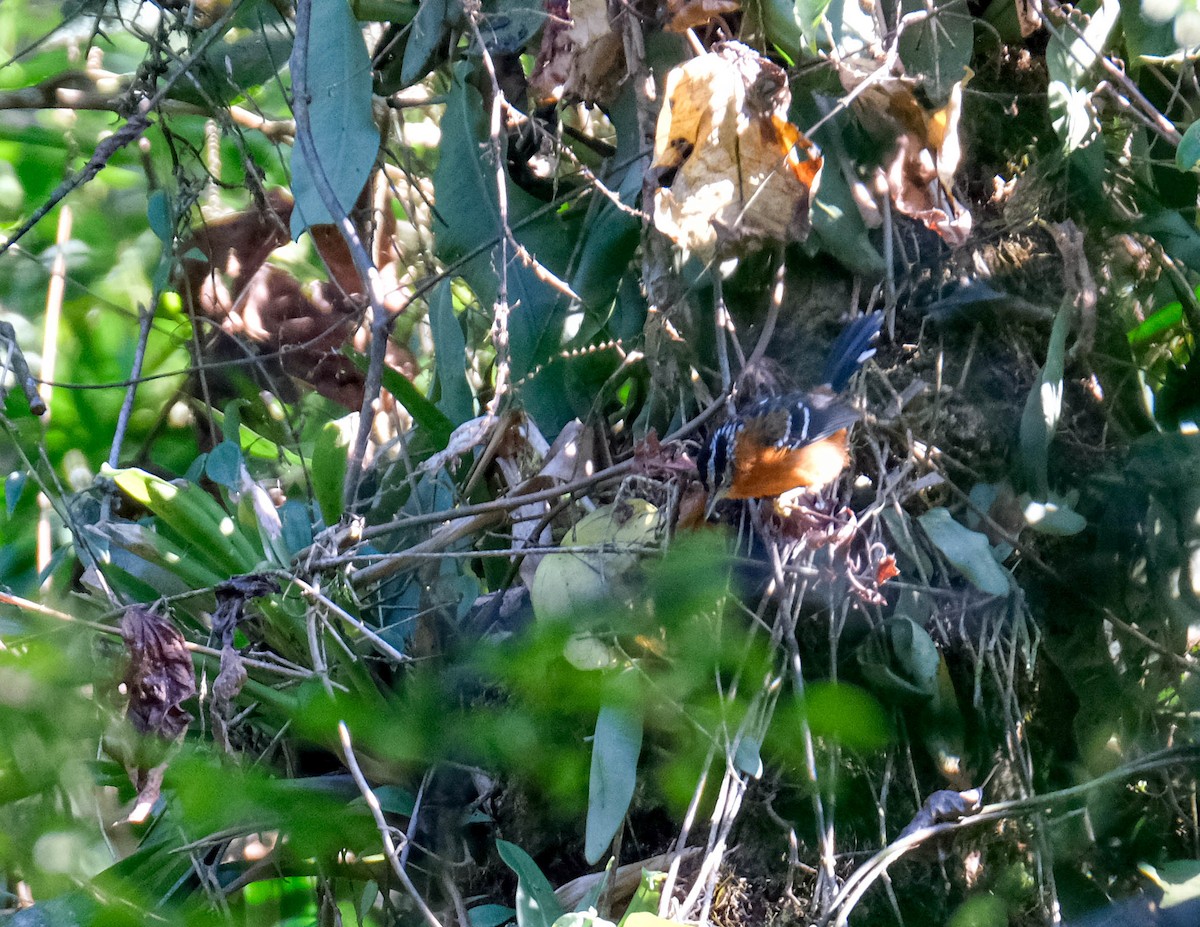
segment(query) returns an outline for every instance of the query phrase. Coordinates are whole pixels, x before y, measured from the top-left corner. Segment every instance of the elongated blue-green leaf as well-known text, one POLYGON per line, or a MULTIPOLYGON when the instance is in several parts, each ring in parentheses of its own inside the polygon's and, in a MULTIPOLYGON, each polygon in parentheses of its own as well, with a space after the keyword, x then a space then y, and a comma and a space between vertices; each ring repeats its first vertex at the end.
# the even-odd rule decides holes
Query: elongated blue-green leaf
POLYGON ((442 281, 435 289, 429 301, 429 320, 435 351, 435 362, 440 395, 437 405, 456 427, 474 416, 473 394, 466 377, 466 341, 461 324, 454 312, 451 284, 448 279, 442 281))
POLYGON ((518 877, 518 886, 516 896, 516 914, 518 927, 550 927, 564 913, 550 884, 534 861, 523 849, 507 841, 497 839, 497 849, 501 858, 518 877))
POLYGON ((291 166, 295 206, 291 219, 291 235, 296 239, 311 225, 333 222, 314 178, 323 174, 341 208, 350 212, 372 169, 381 139, 373 118, 371 63, 362 34, 346 0, 321 0, 314 2, 307 49, 293 48, 291 69, 295 75, 300 54, 305 54, 309 113, 312 138, 316 151, 316 163, 310 163, 298 141, 293 148, 291 166))
POLYGON ((918 521, 930 540, 954 567, 975 586, 986 593, 999 596, 1007 595, 1010 588, 1008 574, 994 558, 986 536, 968 529, 955 521, 947 510, 939 507, 931 510, 919 517, 918 521))
POLYGON ((1049 493, 1048 476, 1048 460, 1050 444, 1054 436, 1062 412, 1065 343, 1069 324, 1069 310, 1065 305, 1059 311, 1054 323, 1047 351, 1046 361, 1038 380, 1027 399, 1020 426, 1021 458, 1027 486, 1038 498, 1046 499, 1049 493))
POLYGON ((593 746, 589 788, 589 801, 585 837, 585 859, 593 865, 603 856, 621 824, 627 811, 634 792, 643 731, 643 720, 640 714, 624 706, 602 705, 598 715, 593 746))
POLYGON ((320 432, 315 443, 311 460, 311 476, 314 495, 326 527, 339 522, 344 510, 343 490, 348 461, 348 447, 341 430, 335 423, 327 423, 320 432))

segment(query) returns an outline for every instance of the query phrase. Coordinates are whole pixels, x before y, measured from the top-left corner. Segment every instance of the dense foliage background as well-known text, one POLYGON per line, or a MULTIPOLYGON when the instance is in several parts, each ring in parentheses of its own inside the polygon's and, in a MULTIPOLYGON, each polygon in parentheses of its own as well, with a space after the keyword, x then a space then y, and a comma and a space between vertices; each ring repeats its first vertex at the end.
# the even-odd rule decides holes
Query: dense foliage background
POLYGON ((15 924, 395 924, 545 927, 640 921, 997 925, 1073 921, 1114 904, 1186 912, 1200 891, 1196 737, 1200 551, 1197 198, 1200 12, 1192 0, 959 0, 865 4, 795 0, 297 1, 4 0, 0 14, 0 471, 0 916, 15 924), (817 384, 826 350, 850 317, 879 309, 885 330, 849 398, 861 412, 851 466, 838 484, 795 500, 712 503, 694 464, 717 424, 754 398, 817 384))

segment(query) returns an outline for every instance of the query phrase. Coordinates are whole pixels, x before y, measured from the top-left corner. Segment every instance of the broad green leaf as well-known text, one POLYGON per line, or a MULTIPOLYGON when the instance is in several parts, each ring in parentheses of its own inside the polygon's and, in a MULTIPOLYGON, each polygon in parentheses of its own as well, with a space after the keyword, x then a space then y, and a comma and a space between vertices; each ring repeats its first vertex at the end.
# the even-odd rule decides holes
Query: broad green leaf
POLYGON ((1189 125, 1182 138, 1176 152, 1176 165, 1183 171, 1193 171, 1200 170, 1200 121, 1196 121, 1189 125))
MULTIPOLYGON (((485 310, 490 313, 499 295, 501 242, 504 235, 498 203, 497 178, 488 132, 488 123, 479 92, 469 82, 471 66, 465 61, 456 70, 441 124, 442 134, 438 165, 434 175, 435 198, 434 229, 437 255, 448 264, 464 261, 455 270, 467 283, 485 310)), ((568 298, 543 278, 509 246, 507 264, 502 270, 507 286, 512 379, 518 380, 559 352, 564 345, 568 298)), ((506 171, 501 171, 507 191, 509 229, 531 257, 560 278, 569 264, 580 218, 572 211, 547 209, 545 204, 511 182, 506 171)), ((552 423, 544 409, 539 424, 550 439, 574 413, 561 394, 543 397, 554 414, 552 423)), ((538 390, 543 385, 536 376, 526 388, 538 390)))
MULTIPOLYGON (((236 431, 236 439, 244 457, 275 462, 282 462, 288 466, 299 466, 302 462, 300 456, 293 451, 272 441, 245 424, 239 424, 236 431)), ((227 426, 227 416, 219 410, 212 409, 211 413, 215 422, 222 426, 222 432, 231 440, 232 429, 227 426)), ((232 405, 228 407, 231 412, 236 410, 232 405)))
POLYGON ((846 179, 834 161, 846 156, 839 141, 834 139, 826 153, 826 164, 821 176, 821 182, 813 202, 811 214, 814 237, 819 240, 822 248, 851 271, 869 277, 876 277, 884 272, 884 262, 871 241, 866 227, 846 179))
POLYGON ((602 858, 623 821, 636 786, 638 760, 640 755, 643 731, 643 720, 640 714, 627 706, 601 705, 597 720, 593 743, 589 789, 588 813, 585 834, 585 858, 589 864, 594 864, 602 858))
POLYGON ((640 911, 630 915, 621 921, 621 927, 679 927, 679 922, 659 917, 656 913, 640 911))
POLYGON ((1069 325, 1071 311, 1065 304, 1057 314, 1047 349, 1047 359, 1037 382, 1027 398, 1020 426, 1021 462, 1027 488, 1039 498, 1046 499, 1049 493, 1048 474, 1049 449, 1062 413, 1065 344, 1069 325))
MULTIPOLYGON (((952 86, 963 78, 972 56, 974 41, 974 24, 965 0, 940 0, 934 6, 936 11, 932 17, 905 30, 899 39, 899 53, 907 73, 921 79, 923 87, 932 102, 940 104, 948 99, 952 86)), ((901 6, 901 14, 927 9, 927 5, 921 0, 904 0, 901 6)))
POLYGON ((498 839, 496 843, 498 852, 502 860, 519 877, 516 898, 516 915, 518 927, 551 927, 564 913, 550 884, 531 857, 517 845, 498 839))
POLYGON ((148 222, 151 229, 165 247, 170 247, 174 240, 174 223, 169 199, 164 190, 156 190, 150 195, 147 212, 148 222))
POLYGON ((5 496, 6 512, 8 516, 12 515, 21 497, 29 475, 24 470, 18 470, 9 473, 5 480, 5 496))
POLYGON ((401 72, 401 88, 409 86, 428 74, 437 51, 447 47, 451 28, 462 19, 462 9, 459 0, 421 0, 410 26, 406 44, 404 48, 401 72))
POLYGON ((437 406, 456 427, 474 417, 474 398, 466 376, 466 341, 461 322, 454 312, 451 282, 446 278, 436 287, 429 300, 429 320, 435 352, 435 362, 440 396, 437 406))
MULTIPOLYGON (((170 94, 172 98, 204 106, 220 105, 248 95, 250 90, 269 81, 285 67, 292 49, 292 32, 283 25, 260 22, 245 23, 246 28, 232 29, 222 38, 209 45, 198 60, 186 60, 187 72, 173 86, 170 94)), ((271 4, 258 4, 270 10, 271 4)))
POLYGON ((734 758, 734 767, 755 779, 761 778, 763 771, 763 765, 761 757, 761 743, 758 739, 748 736, 743 736, 739 742, 734 758))
POLYGON ((1131 346, 1137 346, 1156 341, 1165 334, 1180 325, 1183 320, 1182 302, 1176 301, 1168 304, 1155 311, 1126 335, 1131 346))
POLYGON ((295 240, 311 225, 333 222, 313 178, 323 174, 337 202, 346 213, 352 209, 373 167, 381 139, 373 117, 371 63, 361 31, 345 0, 323 0, 313 4, 308 49, 293 49, 290 66, 295 74, 300 53, 306 53, 310 125, 317 163, 310 163, 298 141, 292 149, 292 191, 296 202, 291 219, 291 234, 295 240))
POLYGON ((936 697, 939 653, 927 631, 908 618, 892 618, 873 630, 858 647, 855 655, 865 677, 879 693, 913 700, 928 701, 936 697))
POLYGON ((311 477, 315 498, 326 526, 332 526, 340 520, 344 510, 344 485, 348 462, 348 448, 342 430, 332 421, 324 426, 318 436, 313 450, 311 464, 311 477))
POLYGON ((240 448, 237 443, 229 440, 224 440, 206 456, 205 469, 206 475, 214 482, 229 489, 236 489, 240 486, 243 461, 240 448))
POLYGON ((626 927, 632 919, 639 915, 654 915, 656 919, 666 878, 665 872, 642 869, 638 886, 620 922, 618 927, 626 927))
POLYGON ((485 904, 470 908, 467 912, 469 927, 501 927, 515 918, 516 910, 507 906, 495 904, 485 904))
POLYGON ((1009 575, 995 559, 986 536, 968 529, 955 521, 946 509, 938 507, 922 515, 917 519, 930 541, 962 575, 980 590, 992 595, 1003 596, 1009 593, 1009 575))
POLYGON ((1041 501, 1035 501, 1027 494, 1023 494, 1020 500, 1026 524, 1039 533, 1051 536, 1070 536, 1080 533, 1087 525, 1087 521, 1082 515, 1075 511, 1066 498, 1054 493, 1049 493, 1041 501))
MULTIPOLYGON (((448 442, 454 428, 450 420, 401 373, 385 365, 382 377, 383 385, 413 418, 416 423, 426 430, 429 438, 437 449, 443 449, 448 442)), ((365 372, 369 365, 368 357, 348 349, 344 349, 344 353, 352 360, 359 369, 365 372)))

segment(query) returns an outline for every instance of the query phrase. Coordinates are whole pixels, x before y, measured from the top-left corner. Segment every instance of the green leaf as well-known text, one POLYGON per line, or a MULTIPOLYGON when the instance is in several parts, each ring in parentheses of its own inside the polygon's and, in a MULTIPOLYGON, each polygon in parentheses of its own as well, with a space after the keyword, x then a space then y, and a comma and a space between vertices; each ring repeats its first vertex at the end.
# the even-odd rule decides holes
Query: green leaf
POLYGON ((342 430, 333 422, 326 424, 318 435, 311 459, 311 475, 314 495, 323 520, 326 526, 335 525, 340 519, 344 510, 344 487, 348 461, 348 448, 342 430))
MULTIPOLYGON (((480 92, 468 82, 473 70, 465 61, 456 68, 441 125, 442 134, 438 165, 434 175, 435 201, 434 228, 437 256, 450 265, 460 262, 456 272, 466 281, 486 311, 490 312, 499 295, 500 242, 504 233, 498 205, 497 176, 480 92)), ((522 378, 563 348, 568 298, 509 248, 505 273, 510 314, 509 323, 511 371, 514 380, 522 378)), ((547 210, 544 203, 511 182, 506 171, 501 171, 507 191, 509 229, 530 255, 550 272, 562 276, 569 264, 580 218, 573 211, 547 210)), ((549 438, 557 433, 540 421, 549 438)))
POLYGON ((1041 501, 1035 501, 1026 493, 1020 499, 1026 524, 1034 531, 1049 536, 1071 536, 1077 534, 1086 528, 1088 522, 1082 515, 1075 511, 1067 500, 1055 493, 1049 493, 1041 501))
POLYGON ((638 915, 652 914, 656 919, 666 878, 665 872, 642 869, 638 886, 620 922, 618 927, 627 927, 631 920, 638 915))
MULTIPOLYGON (((385 365, 382 376, 382 384, 413 418, 414 422, 426 430, 428 436, 438 450, 446 446, 455 426, 438 407, 427 398, 402 374, 390 367, 385 365)), ((366 372, 370 362, 366 356, 345 348, 344 352, 361 371, 366 372)))
POLYGON ((307 86, 310 96, 309 113, 316 163, 310 163, 298 141, 293 147, 291 165, 295 205, 291 219, 291 234, 295 240, 310 226, 334 221, 317 188, 315 177, 323 174, 337 202, 346 213, 352 209, 372 169, 380 143, 380 135, 373 118, 371 64, 362 33, 345 0, 324 0, 313 4, 308 49, 294 48, 291 60, 292 72, 296 71, 298 54, 307 53, 307 86))
POLYGON ((1196 121, 1189 125, 1182 138, 1176 152, 1176 164, 1181 171, 1193 171, 1200 170, 1200 121, 1196 121))
POLYGON ((513 920, 516 913, 514 909, 510 907, 496 904, 485 904, 470 908, 467 912, 469 927, 499 927, 513 920))
POLYGON ((429 300, 429 320, 435 352, 435 362, 440 396, 437 406, 456 427, 474 417, 474 397, 466 377, 466 341, 461 322, 454 312, 451 280, 445 279, 438 284, 429 300))
POLYGON ((872 243, 861 214, 853 199, 852 192, 836 161, 846 155, 838 140, 829 145, 819 187, 812 205, 811 215, 814 235, 819 241, 822 248, 851 271, 864 276, 876 277, 884 272, 884 262, 872 243))
POLYGON ((744 735, 738 743, 737 749, 733 760, 735 768, 756 779, 761 778, 763 771, 763 765, 761 757, 761 743, 759 739, 744 735))
POLYGON ((165 247, 170 247, 174 240, 174 224, 170 202, 165 192, 161 190, 155 190, 149 197, 147 214, 149 226, 165 247))
POLYGON ((1070 309, 1065 305, 1060 308, 1055 320, 1047 350, 1046 362, 1035 386, 1027 398, 1020 426, 1021 463, 1027 487, 1040 498, 1045 499, 1049 495, 1048 474, 1049 449, 1062 412, 1065 342, 1069 327, 1070 309))
POLYGON ((411 24, 404 50, 401 72, 401 89, 409 86, 428 74, 437 51, 447 47, 451 30, 462 18, 461 4, 455 0, 421 0, 411 24))
POLYGON ((6 511, 8 516, 12 515, 21 497, 29 475, 22 469, 9 473, 5 480, 5 495, 6 511))
POLYGON ((593 745, 589 786, 589 799, 585 838, 585 858, 589 864, 595 864, 604 855, 623 821, 634 792, 643 733, 643 718, 627 706, 601 705, 597 720, 593 745))
POLYGON ((551 927, 564 913, 550 884, 532 859, 524 850, 512 843, 498 839, 496 843, 499 856, 519 878, 516 896, 516 914, 518 927, 551 927))
POLYGON ((889 619, 872 631, 857 648, 855 656, 865 677, 879 693, 925 702, 936 697, 939 653, 928 632, 910 619, 902 617, 889 619))
POLYGON ((844 683, 817 682, 806 686, 803 707, 810 727, 814 735, 832 739, 849 748, 865 751, 880 749, 888 744, 890 733, 887 716, 878 701, 863 689, 844 683))
POLYGON ((986 536, 968 529, 956 522, 945 508, 938 507, 922 515, 917 519, 930 541, 965 578, 982 591, 998 597, 1009 594, 1009 575, 994 558, 986 536))
MULTIPOLYGON (((919 77, 930 100, 939 104, 947 100, 953 85, 962 79, 972 57, 974 38, 974 24, 965 0, 942 0, 935 5, 936 11, 933 16, 904 31, 899 39, 899 54, 908 74, 919 77)), ((927 9, 923 0, 902 0, 901 14, 927 9)))
POLYGON ((1165 334, 1180 325, 1183 320, 1182 302, 1176 301, 1167 304, 1154 312, 1126 335, 1131 346, 1137 346, 1156 341, 1165 334))
POLYGON ((237 489, 240 485, 243 460, 240 448, 237 443, 227 439, 223 441, 207 455, 205 466, 206 475, 214 482, 229 489, 237 489))

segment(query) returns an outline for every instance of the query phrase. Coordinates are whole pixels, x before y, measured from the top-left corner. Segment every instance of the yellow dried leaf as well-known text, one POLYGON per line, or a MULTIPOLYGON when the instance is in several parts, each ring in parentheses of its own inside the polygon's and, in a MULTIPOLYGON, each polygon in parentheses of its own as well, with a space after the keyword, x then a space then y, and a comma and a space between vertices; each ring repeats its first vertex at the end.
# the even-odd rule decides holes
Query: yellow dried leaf
POLYGON ((666 98, 656 127, 654 169, 661 185, 654 197, 654 219, 656 227, 687 251, 709 256, 721 245, 757 240, 802 241, 809 229, 809 201, 817 183, 822 161, 815 147, 786 119, 791 97, 784 71, 739 42, 715 44, 712 51, 674 68, 666 78, 666 98))

